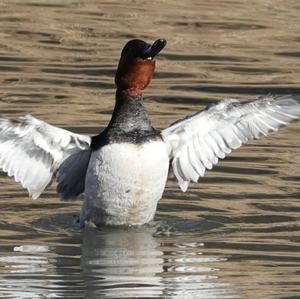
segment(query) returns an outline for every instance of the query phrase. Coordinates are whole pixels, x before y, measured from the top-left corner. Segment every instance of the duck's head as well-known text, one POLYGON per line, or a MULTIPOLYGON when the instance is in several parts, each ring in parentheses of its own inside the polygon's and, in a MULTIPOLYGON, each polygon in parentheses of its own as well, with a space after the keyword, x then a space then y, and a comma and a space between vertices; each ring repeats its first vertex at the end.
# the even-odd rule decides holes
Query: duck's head
POLYGON ((115 82, 117 86, 118 90, 127 90, 130 92, 142 92, 147 86, 150 82, 155 68, 155 58, 158 53, 165 47, 166 43, 166 39, 159 39, 155 41, 152 45, 138 39, 133 39, 128 42, 124 47, 122 51, 115 78, 115 82))

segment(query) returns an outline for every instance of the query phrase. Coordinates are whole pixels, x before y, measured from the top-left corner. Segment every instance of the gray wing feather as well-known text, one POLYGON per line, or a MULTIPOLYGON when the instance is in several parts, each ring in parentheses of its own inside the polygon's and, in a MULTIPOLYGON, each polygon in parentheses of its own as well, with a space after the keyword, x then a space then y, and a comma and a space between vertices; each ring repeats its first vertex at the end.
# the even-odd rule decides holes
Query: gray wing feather
POLYGON ((27 189, 31 197, 35 199, 38 198, 45 188, 52 182, 59 167, 66 158, 73 154, 89 148, 91 140, 90 137, 73 133, 66 130, 55 127, 37 119, 29 115, 10 119, 0 118, 0 168, 10 176, 14 177, 16 181, 21 183, 23 187, 27 189))
POLYGON ((66 201, 72 200, 82 193, 84 192, 85 184, 85 179, 86 173, 90 158, 91 153, 91 149, 87 149, 74 154, 65 159, 61 166, 60 166, 56 176, 58 182, 57 191, 61 200, 66 201))
POLYGON ((169 155, 172 162, 173 171, 178 180, 180 188, 184 191, 187 189, 190 181, 197 181, 199 177, 204 175, 206 169, 212 169, 213 165, 217 164, 219 158, 222 159, 233 150, 238 148, 247 141, 265 136, 278 130, 280 127, 300 118, 300 95, 291 96, 276 97, 268 96, 241 103, 240 101, 233 99, 224 100, 215 105, 210 106, 203 110, 176 122, 166 129, 162 131, 162 136, 169 149, 169 155))

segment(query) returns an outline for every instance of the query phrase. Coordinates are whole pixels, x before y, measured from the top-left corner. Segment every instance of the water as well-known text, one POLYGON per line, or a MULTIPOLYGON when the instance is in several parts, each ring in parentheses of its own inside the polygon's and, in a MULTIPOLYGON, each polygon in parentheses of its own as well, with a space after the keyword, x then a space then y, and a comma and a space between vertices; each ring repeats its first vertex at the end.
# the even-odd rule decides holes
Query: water
MULTIPOLYGON (((296 123, 267 139, 253 142, 232 154, 197 184, 191 184, 187 193, 181 193, 175 181, 170 181, 159 205, 154 223, 141 228, 115 229, 111 228, 78 230, 72 227, 72 215, 78 214, 82 202, 62 203, 57 200, 54 187, 49 189, 40 200, 31 201, 22 188, 4 175, 0 176, 0 298, 7 298, 222 298, 299 298, 300 294, 300 166, 300 124, 296 123)), ((128 39, 138 37, 151 41, 162 37, 168 39, 168 44, 158 59, 156 76, 146 93, 146 104, 154 126, 162 129, 174 121, 203 107, 207 104, 228 97, 247 98, 268 93, 277 94, 300 93, 300 73, 299 0, 205 1, 188 0, 142 1, 73 1, 1 0, 0 5, 0 113, 11 116, 29 113, 50 123, 81 133, 95 134, 108 123, 113 106, 114 89, 113 78, 121 48, 128 39)))

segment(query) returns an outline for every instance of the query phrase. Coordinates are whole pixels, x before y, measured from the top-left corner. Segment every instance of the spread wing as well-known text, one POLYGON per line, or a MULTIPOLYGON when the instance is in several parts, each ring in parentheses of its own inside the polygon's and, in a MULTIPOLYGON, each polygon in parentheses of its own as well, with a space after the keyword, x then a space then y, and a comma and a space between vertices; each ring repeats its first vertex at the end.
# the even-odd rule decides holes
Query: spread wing
POLYGON ((180 188, 185 192, 187 189, 190 181, 197 182, 200 176, 204 176, 205 169, 212 169, 213 165, 217 164, 219 158, 222 159, 234 149, 238 148, 249 140, 256 139, 263 135, 266 136, 270 133, 277 131, 280 126, 285 125, 300 117, 300 95, 294 96, 273 97, 269 96, 260 98, 242 103, 237 100, 230 99, 222 101, 203 110, 176 122, 166 129, 162 131, 162 136, 169 149, 169 155, 172 162, 173 171, 178 180, 180 188))
POLYGON ((29 115, 20 117, 12 119, 0 119, 0 168, 10 176, 13 176, 16 181, 21 183, 23 187, 27 189, 31 197, 34 199, 38 198, 43 191, 53 180, 58 169, 64 160, 70 156, 80 151, 88 149, 91 141, 90 137, 73 133, 66 130, 55 127, 33 117, 29 115))

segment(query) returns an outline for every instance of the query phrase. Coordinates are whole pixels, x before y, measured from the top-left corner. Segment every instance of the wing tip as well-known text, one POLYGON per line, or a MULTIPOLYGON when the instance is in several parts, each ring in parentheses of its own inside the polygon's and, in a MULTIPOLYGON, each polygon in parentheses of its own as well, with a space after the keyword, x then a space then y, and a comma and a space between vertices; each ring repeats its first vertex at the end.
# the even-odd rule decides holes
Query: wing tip
POLYGON ((30 192, 29 191, 29 196, 34 200, 38 199, 40 197, 41 193, 42 192, 32 192, 34 193, 30 192))
POLYGON ((189 181, 184 181, 180 180, 182 181, 178 181, 179 186, 182 192, 186 192, 189 186, 190 181, 189 183, 189 181))

